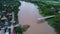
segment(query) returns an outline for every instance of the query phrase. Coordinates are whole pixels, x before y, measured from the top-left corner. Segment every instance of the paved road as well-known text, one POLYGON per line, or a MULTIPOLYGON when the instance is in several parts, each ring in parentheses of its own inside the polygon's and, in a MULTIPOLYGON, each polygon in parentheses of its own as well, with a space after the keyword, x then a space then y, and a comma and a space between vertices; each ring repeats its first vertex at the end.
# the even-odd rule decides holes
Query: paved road
POLYGON ((38 11, 37 6, 34 5, 30 3, 24 2, 20 2, 22 3, 20 8, 20 12, 18 14, 19 23, 23 25, 27 24, 31 26, 30 27, 26 32, 23 33, 26 34, 57 34, 53 31, 55 30, 46 23, 47 22, 41 23, 38 24, 37 18, 39 18, 43 16, 39 15, 38 11))
POLYGON ((5 30, 0 30, 0 34, 5 34, 4 31, 5 30))

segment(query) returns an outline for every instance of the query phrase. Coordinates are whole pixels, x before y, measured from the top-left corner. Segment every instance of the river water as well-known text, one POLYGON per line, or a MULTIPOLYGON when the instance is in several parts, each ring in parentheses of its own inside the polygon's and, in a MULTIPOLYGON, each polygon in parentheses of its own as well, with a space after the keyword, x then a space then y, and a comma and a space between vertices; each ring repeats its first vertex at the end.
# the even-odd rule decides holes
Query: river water
POLYGON ((21 6, 19 8, 20 10, 18 14, 19 24, 23 25, 27 24, 31 26, 30 27, 26 32, 23 33, 26 34, 57 34, 53 31, 55 30, 46 23, 47 22, 39 23, 38 22, 37 18, 43 17, 39 14, 36 4, 35 6, 34 4, 27 2, 21 1, 21 6))

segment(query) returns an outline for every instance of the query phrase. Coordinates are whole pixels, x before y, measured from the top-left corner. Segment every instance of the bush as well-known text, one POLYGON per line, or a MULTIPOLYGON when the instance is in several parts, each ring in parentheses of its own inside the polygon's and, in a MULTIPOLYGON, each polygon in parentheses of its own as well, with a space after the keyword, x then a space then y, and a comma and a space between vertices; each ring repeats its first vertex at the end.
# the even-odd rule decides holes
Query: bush
POLYGON ((56 22, 52 24, 53 26, 53 27, 58 34, 60 34, 60 23, 56 23, 56 22))
POLYGON ((21 27, 15 27, 14 30, 18 33, 22 34, 23 32, 21 27))
POLYGON ((58 13, 54 18, 55 22, 60 23, 60 14, 58 13))

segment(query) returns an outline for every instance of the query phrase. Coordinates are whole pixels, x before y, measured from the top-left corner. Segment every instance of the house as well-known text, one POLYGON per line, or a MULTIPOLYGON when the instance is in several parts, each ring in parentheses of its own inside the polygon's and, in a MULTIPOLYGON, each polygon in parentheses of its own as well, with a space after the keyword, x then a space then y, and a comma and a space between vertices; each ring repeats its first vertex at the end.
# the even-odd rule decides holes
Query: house
POLYGON ((1 19, 2 20, 6 20, 7 19, 4 15, 1 19))
POLYGON ((59 10, 54 11, 60 13, 60 10, 59 10))
POLYGON ((8 16, 12 15, 12 13, 7 13, 8 16))
POLYGON ((17 34, 16 31, 13 31, 12 34, 17 34))
POLYGON ((5 34, 9 34, 9 33, 8 29, 5 33, 5 34))

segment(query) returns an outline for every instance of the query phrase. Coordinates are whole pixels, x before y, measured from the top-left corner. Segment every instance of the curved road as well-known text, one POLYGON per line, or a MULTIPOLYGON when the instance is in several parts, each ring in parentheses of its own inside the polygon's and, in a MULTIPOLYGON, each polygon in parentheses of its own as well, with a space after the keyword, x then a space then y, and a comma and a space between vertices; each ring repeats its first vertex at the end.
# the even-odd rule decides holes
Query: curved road
POLYGON ((46 23, 47 22, 41 23, 38 24, 38 22, 37 18, 41 17, 43 16, 39 15, 38 11, 37 6, 34 5, 34 4, 26 2, 22 2, 21 0, 21 7, 19 7, 20 10, 18 14, 19 23, 23 25, 27 24, 31 26, 30 27, 26 32, 23 33, 26 34, 57 34, 53 31, 55 30, 46 23))

